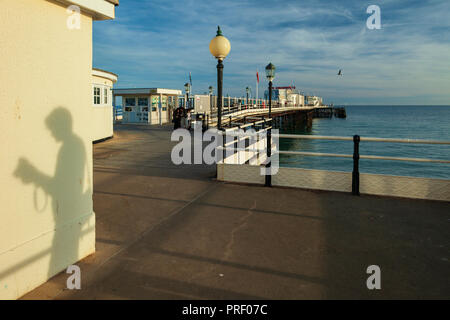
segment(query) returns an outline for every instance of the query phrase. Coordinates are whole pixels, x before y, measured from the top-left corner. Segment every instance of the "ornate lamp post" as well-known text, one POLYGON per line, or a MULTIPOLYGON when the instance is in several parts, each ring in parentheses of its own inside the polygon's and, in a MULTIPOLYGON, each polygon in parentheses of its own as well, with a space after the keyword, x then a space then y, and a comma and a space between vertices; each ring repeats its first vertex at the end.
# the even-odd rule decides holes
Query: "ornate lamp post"
MULTIPOLYGON (((269 82, 269 119, 271 119, 272 91, 272 81, 274 80, 275 76, 275 66, 271 63, 270 63, 265 67, 266 72, 266 76, 269 82)), ((267 157, 268 161, 266 165, 266 169, 271 167, 271 127, 273 123, 272 119, 270 125, 270 126, 267 131, 267 157)), ((268 172, 265 177, 265 186, 271 187, 271 172, 268 172)))
POLYGON ((231 47, 229 40, 223 36, 221 31, 220 26, 218 26, 217 35, 210 41, 209 47, 211 54, 218 60, 217 69, 217 91, 218 99, 217 103, 218 113, 217 115, 218 119, 217 126, 219 130, 222 128, 221 117, 222 119, 222 93, 223 71, 223 61, 230 51, 231 47))
POLYGON ((184 88, 185 88, 186 96, 185 105, 185 109, 189 108, 188 107, 189 95, 190 89, 190 85, 189 83, 185 83, 184 88))

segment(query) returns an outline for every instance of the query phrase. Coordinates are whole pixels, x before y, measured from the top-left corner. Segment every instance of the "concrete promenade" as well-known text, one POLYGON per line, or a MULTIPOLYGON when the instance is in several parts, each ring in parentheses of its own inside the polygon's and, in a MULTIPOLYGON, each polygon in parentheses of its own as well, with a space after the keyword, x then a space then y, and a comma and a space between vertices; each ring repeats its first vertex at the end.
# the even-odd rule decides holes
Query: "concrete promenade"
POLYGON ((94 209, 96 213, 96 252, 79 263, 82 274, 82 289, 72 291, 65 289, 68 273, 61 273, 22 298, 29 299, 331 299, 450 298, 450 203, 371 196, 356 197, 349 194, 230 184, 215 181, 215 167, 203 165, 172 165, 169 155, 174 144, 170 141, 171 127, 116 125, 114 139, 94 145, 94 209), (376 264, 381 268, 381 290, 368 290, 366 286, 366 267, 376 264))

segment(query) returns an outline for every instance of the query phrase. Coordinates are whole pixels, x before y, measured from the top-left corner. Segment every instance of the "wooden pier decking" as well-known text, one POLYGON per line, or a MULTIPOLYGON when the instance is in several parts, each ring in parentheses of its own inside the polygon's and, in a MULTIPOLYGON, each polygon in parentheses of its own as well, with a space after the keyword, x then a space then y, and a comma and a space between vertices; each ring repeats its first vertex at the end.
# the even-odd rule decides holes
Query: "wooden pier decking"
POLYGON ((274 188, 224 183, 215 181, 215 166, 199 165, 173 165, 169 157, 174 142, 170 142, 171 126, 118 125, 113 139, 94 145, 94 209, 96 213, 96 253, 80 262, 82 277, 82 290, 65 290, 67 275, 64 271, 22 298, 27 299, 318 299, 382 299, 399 298, 450 299, 450 262, 449 203, 373 196, 356 197, 346 193, 310 191, 298 189, 274 188), (381 267, 381 290, 367 290, 367 267, 374 264, 381 267))

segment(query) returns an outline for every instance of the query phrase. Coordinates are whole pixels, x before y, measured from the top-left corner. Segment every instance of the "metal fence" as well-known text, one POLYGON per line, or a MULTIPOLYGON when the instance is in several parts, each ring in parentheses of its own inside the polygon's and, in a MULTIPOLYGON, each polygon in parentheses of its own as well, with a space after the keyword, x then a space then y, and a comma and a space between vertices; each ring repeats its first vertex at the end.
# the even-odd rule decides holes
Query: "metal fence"
POLYGON ((450 145, 450 141, 425 140, 415 139, 379 138, 369 137, 361 137, 357 135, 351 137, 329 136, 296 135, 287 134, 278 134, 278 138, 300 139, 323 140, 353 141, 353 147, 354 151, 353 154, 318 153, 314 152, 290 151, 284 151, 280 150, 276 151, 280 154, 284 154, 321 157, 330 157, 351 158, 353 159, 352 182, 352 192, 355 196, 360 194, 359 187, 360 183, 359 178, 359 160, 361 159, 384 160, 414 162, 441 163, 445 163, 449 164, 450 160, 437 159, 421 158, 396 157, 388 156, 362 155, 359 154, 359 148, 360 142, 379 142, 392 143, 423 144, 446 145, 450 145))
MULTIPOLYGON (((386 138, 362 137, 356 135, 352 137, 300 135, 288 134, 271 134, 270 139, 270 144, 267 138, 263 143, 258 143, 261 139, 261 130, 271 132, 271 127, 267 125, 267 121, 261 120, 257 122, 238 126, 226 130, 223 134, 235 136, 235 140, 223 144, 224 160, 221 164, 221 176, 223 180, 264 184, 272 187, 272 180, 267 178, 255 177, 256 171, 247 167, 263 164, 266 159, 275 154, 298 155, 316 157, 326 157, 349 158, 353 160, 351 173, 343 172, 336 172, 325 170, 314 170, 298 168, 280 168, 280 172, 274 179, 276 185, 340 191, 350 191, 355 195, 362 193, 412 197, 416 198, 433 199, 450 201, 450 180, 391 176, 370 174, 363 174, 363 187, 361 192, 361 176, 359 168, 360 159, 368 159, 380 161, 388 160, 393 161, 450 164, 450 159, 434 159, 422 157, 401 157, 374 155, 361 155, 359 151, 360 143, 370 142, 427 145, 450 145, 450 141, 386 138), (324 153, 314 152, 278 150, 277 145, 271 142, 275 139, 299 139, 347 141, 353 143, 353 154, 324 153), (253 133, 246 132, 237 134, 236 130, 254 127, 256 123, 262 124, 260 130, 253 133), (241 140, 255 142, 243 144, 241 140), (262 161, 248 161, 255 158, 262 161), (252 140, 251 135, 255 135, 252 140)), ((270 166, 270 162, 268 161, 263 165, 270 166)))

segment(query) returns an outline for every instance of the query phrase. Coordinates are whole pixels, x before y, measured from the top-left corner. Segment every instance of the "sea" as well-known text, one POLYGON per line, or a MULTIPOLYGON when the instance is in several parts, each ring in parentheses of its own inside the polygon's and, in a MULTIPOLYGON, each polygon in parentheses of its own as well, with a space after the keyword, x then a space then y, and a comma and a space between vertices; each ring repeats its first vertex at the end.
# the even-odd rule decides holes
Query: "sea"
MULTIPOLYGON (((351 137, 357 135, 364 137, 418 139, 450 141, 450 106, 358 106, 345 106, 347 117, 343 119, 337 118, 316 118, 310 123, 294 129, 280 127, 280 133, 351 137)), ((450 164, 410 162, 383 160, 374 160, 360 159, 360 173, 386 174, 390 175, 450 179, 450 164)), ((360 155, 369 155, 450 160, 450 145, 428 145, 376 142, 368 142, 360 141, 360 155)), ((352 159, 331 157, 317 157, 281 154, 280 159, 280 167, 294 167, 325 170, 352 172, 352 159)), ((280 150, 326 153, 353 154, 353 141, 338 141, 287 139, 282 138, 280 142, 280 150)))

